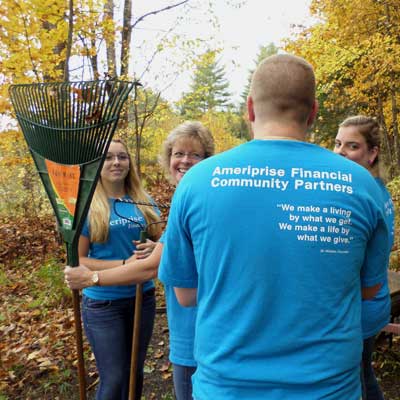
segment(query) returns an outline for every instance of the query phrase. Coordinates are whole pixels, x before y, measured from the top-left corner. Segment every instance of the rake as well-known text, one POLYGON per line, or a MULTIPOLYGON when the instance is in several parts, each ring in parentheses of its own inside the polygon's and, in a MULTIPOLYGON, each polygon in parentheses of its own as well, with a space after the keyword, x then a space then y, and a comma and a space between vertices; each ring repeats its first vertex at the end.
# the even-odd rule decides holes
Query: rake
MULTIPOLYGON (((66 245, 68 266, 79 266, 78 241, 110 142, 116 129, 121 109, 133 87, 140 83, 114 80, 98 81, 46 83, 11 85, 9 91, 11 100, 19 123, 55 214, 60 232, 66 245)), ((84 365, 82 331, 78 290, 73 290, 73 301, 78 361, 80 400, 86 400, 85 370, 84 365)))

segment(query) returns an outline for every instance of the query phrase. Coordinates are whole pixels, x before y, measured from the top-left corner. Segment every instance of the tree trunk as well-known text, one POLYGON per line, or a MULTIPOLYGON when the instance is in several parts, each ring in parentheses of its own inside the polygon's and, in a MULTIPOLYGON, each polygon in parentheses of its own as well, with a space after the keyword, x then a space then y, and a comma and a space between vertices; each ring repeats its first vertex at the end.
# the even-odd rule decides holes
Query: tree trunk
MULTIPOLYGON (((59 55, 66 47, 66 42, 60 42, 54 47, 53 52, 55 54, 59 55)), ((56 66, 56 70, 60 71, 60 76, 63 76, 66 67, 65 64, 66 62, 67 61, 63 60, 56 66)), ((57 27, 53 24, 52 24, 47 21, 43 21, 43 25, 42 23, 43 29, 44 29, 49 32, 50 32, 57 27)), ((53 79, 55 79, 51 77, 45 74, 44 74, 43 78, 45 82, 53 79)))
POLYGON ((132 0, 124 0, 123 24, 122 33, 121 58, 121 74, 120 72, 121 77, 125 77, 128 75, 129 63, 130 49, 132 33, 132 26, 131 22, 132 18, 132 0))
POLYGON ((389 179, 393 179, 393 167, 395 163, 393 156, 393 141, 391 137, 386 123, 384 114, 383 109, 382 100, 378 95, 377 103, 377 107, 378 121, 381 127, 381 148, 380 157, 381 161, 380 164, 383 163, 384 169, 385 171, 389 171, 389 179))
POLYGON ((69 0, 69 6, 68 27, 68 35, 66 47, 66 56, 64 68, 64 81, 69 81, 69 61, 71 54, 72 49, 73 31, 73 19, 74 13, 73 4, 73 0, 69 0))
POLYGON ((396 174, 399 172, 400 168, 400 155, 399 139, 398 116, 398 110, 397 105, 396 92, 395 88, 392 87, 390 90, 391 99, 392 117, 392 131, 394 140, 395 160, 396 174))
MULTIPOLYGON (((98 64, 98 56, 96 51, 94 54, 90 56, 90 60, 92 68, 93 74, 93 76, 95 80, 99 79, 98 64)), ((96 48, 96 42, 94 38, 92 38, 91 41, 91 48, 96 48)))
MULTIPOLYGON (((117 77, 116 64, 116 59, 115 36, 115 32, 111 33, 107 33, 105 36, 106 48, 106 54, 108 70, 107 73, 110 77, 117 77)), ((104 7, 104 20, 114 21, 114 7, 113 0, 106 0, 104 7)))

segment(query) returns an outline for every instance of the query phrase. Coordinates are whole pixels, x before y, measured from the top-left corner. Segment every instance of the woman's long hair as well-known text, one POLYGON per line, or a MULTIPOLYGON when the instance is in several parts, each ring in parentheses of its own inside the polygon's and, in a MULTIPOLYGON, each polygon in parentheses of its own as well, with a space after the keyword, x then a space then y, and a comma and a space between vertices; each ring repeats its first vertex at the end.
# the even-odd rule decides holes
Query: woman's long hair
MULTIPOLYGON (((104 243, 108 240, 110 211, 110 205, 108 196, 105 190, 100 177, 95 190, 89 212, 90 242, 104 243)), ((147 203, 151 201, 150 197, 144 189, 138 175, 130 154, 125 143, 119 139, 113 139, 112 142, 120 143, 124 146, 129 157, 129 170, 125 180, 125 188, 126 192, 134 202, 147 203)), ((143 214, 147 225, 160 221, 160 219, 153 207, 139 204, 137 206, 143 214)), ((157 240, 161 233, 161 224, 154 224, 148 227, 148 231, 150 238, 157 240)))

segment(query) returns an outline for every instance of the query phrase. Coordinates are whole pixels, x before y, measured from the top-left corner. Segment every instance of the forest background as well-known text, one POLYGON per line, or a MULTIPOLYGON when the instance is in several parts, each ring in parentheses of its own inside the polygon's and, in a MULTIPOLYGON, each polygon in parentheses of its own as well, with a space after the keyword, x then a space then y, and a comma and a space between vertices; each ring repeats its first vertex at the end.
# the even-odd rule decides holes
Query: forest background
MULTIPOLYGON (((240 95, 231 93, 224 66, 221 62, 222 49, 214 41, 190 37, 177 33, 176 27, 188 20, 201 17, 214 29, 218 29, 219 23, 214 3, 195 0, 165 0, 162 6, 140 15, 135 14, 135 0, 122 0, 117 4, 112 0, 0 0, 0 239, 0 286, 4 295, 0 308, 0 330, 5 340, 0 341, 0 399, 57 398, 71 398, 74 360, 72 346, 71 314, 65 315, 65 308, 70 306, 69 294, 63 285, 61 271, 65 261, 63 250, 57 243, 52 214, 22 134, 15 121, 8 93, 9 84, 44 82, 59 80, 118 79, 138 80, 143 84, 129 100, 123 112, 118 133, 134 151, 136 163, 147 188, 157 201, 168 203, 173 189, 166 180, 157 160, 161 144, 170 130, 186 119, 198 119, 210 129, 215 139, 218 153, 250 139, 245 106, 252 71, 261 59, 268 55, 284 51, 302 56, 314 65, 318 82, 317 95, 320 106, 319 115, 308 140, 331 149, 338 125, 346 116, 361 113, 376 116, 382 127, 382 172, 394 199, 398 215, 400 184, 400 147, 399 136, 400 78, 400 0, 312 0, 310 4, 311 26, 294 25, 290 36, 279 45, 269 42, 260 47, 248 72, 248 80, 240 95), (151 22, 154 16, 177 11, 177 17, 168 29, 160 31, 156 41, 135 43, 135 34, 144 22, 151 22), (164 92, 177 84, 183 73, 188 71, 192 74, 188 89, 175 95, 178 100, 171 101, 164 96, 164 92), (155 70, 158 62, 169 64, 168 68, 155 70), (136 60, 141 57, 140 70, 136 60)), ((391 256, 391 268, 400 271, 398 234, 391 256)), ((163 361, 157 368, 163 380, 170 382, 170 366, 163 361)), ((398 375, 400 370, 399 359, 394 355, 394 361, 384 373, 398 375)), ((246 0, 225 0, 226 7, 241 8, 246 0)), ((163 350, 157 349, 153 360, 167 360, 163 350)), ((92 365, 89 369, 94 383, 96 375, 92 365)), ((148 397, 161 399, 159 393, 148 397)), ((149 365, 150 372, 157 367, 149 365)))

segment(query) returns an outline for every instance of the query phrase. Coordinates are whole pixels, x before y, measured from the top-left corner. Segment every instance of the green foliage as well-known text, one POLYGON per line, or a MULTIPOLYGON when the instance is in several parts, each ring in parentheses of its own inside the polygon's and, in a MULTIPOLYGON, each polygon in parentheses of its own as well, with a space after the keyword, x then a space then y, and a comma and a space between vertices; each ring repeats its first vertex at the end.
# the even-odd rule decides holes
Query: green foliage
POLYGON ((215 147, 216 153, 222 152, 227 150, 242 143, 243 140, 233 135, 232 134, 232 125, 239 125, 239 116, 233 113, 229 113, 207 112, 198 120, 201 122, 209 129, 213 136, 215 143, 215 147))
POLYGON ((229 107, 230 94, 228 90, 229 84, 226 79, 224 67, 220 66, 217 57, 219 51, 215 50, 209 50, 201 56, 195 62, 195 69, 189 93, 184 94, 182 99, 178 104, 181 113, 185 118, 192 119, 197 119, 203 114, 209 111, 226 111, 229 107))
POLYGON ((147 88, 142 88, 137 91, 134 101, 128 101, 128 122, 125 128, 119 129, 116 135, 124 139, 133 154, 139 173, 145 174, 157 164, 157 158, 163 141, 170 130, 180 122, 180 119, 172 109, 167 101, 163 99, 160 95, 147 88))
POLYGON ((38 174, 32 160, 25 142, 20 131, 8 131, 0 133, 1 140, 0 143, 0 215, 38 215, 48 212, 50 206, 46 196, 38 174))
POLYGON ((339 124, 348 116, 356 113, 356 111, 350 107, 341 108, 338 106, 334 106, 326 107, 326 101, 327 95, 319 90, 317 90, 317 97, 319 105, 318 114, 313 126, 313 142, 317 142, 326 147, 332 149, 334 144, 334 140, 337 133, 339 124))
POLYGON ((164 394, 161 399, 162 400, 174 400, 175 397, 174 396, 172 393, 166 393, 168 394, 164 394))
POLYGON ((394 270, 400 271, 400 234, 399 236, 400 228, 400 218, 398 217, 400 214, 400 175, 389 182, 386 185, 388 189, 391 194, 394 204, 395 208, 395 240, 390 259, 390 268, 394 270))
POLYGON ((31 276, 32 287, 31 294, 33 298, 29 305, 30 308, 34 308, 39 307, 43 309, 47 309, 52 307, 56 307, 70 300, 71 294, 70 290, 66 286, 64 282, 63 266, 57 260, 50 258, 42 265, 38 271, 34 271, 31 276))

